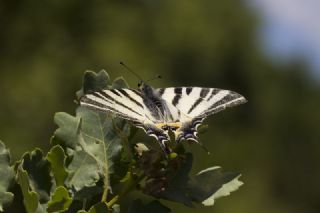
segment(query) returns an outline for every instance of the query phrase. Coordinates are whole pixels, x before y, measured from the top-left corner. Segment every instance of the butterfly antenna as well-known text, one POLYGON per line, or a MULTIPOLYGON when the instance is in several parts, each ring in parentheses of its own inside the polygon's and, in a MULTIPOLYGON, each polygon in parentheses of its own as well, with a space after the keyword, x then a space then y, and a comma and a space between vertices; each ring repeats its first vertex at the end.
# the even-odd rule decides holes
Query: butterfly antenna
POLYGON ((120 62, 120 65, 124 66, 127 70, 128 71, 134 75, 142 82, 144 82, 142 78, 140 77, 142 76, 140 76, 131 69, 125 64, 122 62, 120 62))
POLYGON ((148 80, 145 82, 149 82, 157 79, 162 79, 162 76, 158 75, 159 76, 155 76, 155 77, 148 80))

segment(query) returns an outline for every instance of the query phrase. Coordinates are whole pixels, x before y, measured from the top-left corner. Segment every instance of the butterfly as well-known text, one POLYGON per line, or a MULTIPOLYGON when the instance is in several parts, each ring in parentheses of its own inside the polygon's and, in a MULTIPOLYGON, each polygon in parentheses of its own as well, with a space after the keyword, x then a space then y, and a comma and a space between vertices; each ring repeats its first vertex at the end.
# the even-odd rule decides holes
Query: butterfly
POLYGON ((139 85, 139 89, 110 89, 95 91, 85 95, 80 98, 80 105, 104 112, 110 112, 115 114, 119 117, 132 122, 136 127, 141 128, 145 131, 147 135, 155 137, 159 143, 163 151, 170 154, 170 150, 166 145, 166 141, 170 141, 169 131, 173 132, 177 144, 183 140, 190 140, 199 143, 197 135, 197 129, 204 119, 211 115, 219 112, 229 107, 232 107, 246 102, 246 99, 241 95, 233 91, 214 88, 190 87, 178 87, 162 88, 156 89, 147 84, 142 81, 139 85))

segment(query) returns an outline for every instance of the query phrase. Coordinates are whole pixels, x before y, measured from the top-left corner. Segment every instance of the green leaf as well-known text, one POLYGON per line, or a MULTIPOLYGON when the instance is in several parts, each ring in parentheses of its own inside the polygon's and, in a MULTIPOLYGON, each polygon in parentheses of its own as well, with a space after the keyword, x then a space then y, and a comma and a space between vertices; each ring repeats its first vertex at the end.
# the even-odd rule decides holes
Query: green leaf
POLYGON ((93 111, 83 107, 79 107, 77 110, 77 115, 82 117, 82 122, 81 131, 83 138, 82 145, 86 150, 89 153, 96 157, 97 160, 101 166, 108 165, 109 174, 113 173, 113 159, 120 154, 122 147, 122 142, 127 140, 130 133, 130 127, 127 122, 122 119, 117 118, 112 116, 105 113, 101 113, 93 111))
MULTIPOLYGON (((180 161, 179 158, 171 160, 180 162, 180 164, 177 170, 172 172, 172 171, 167 174, 165 179, 168 180, 168 185, 164 187, 164 191, 157 193, 148 193, 156 197, 182 203, 188 206, 193 206, 193 202, 200 203, 206 206, 214 205, 214 200, 220 197, 229 195, 233 191, 237 190, 243 183, 237 179, 240 177, 240 173, 227 172, 223 173, 220 167, 212 167, 199 172, 199 173, 194 176, 189 177, 189 173, 191 169, 193 159, 191 153, 186 153, 186 156, 184 160, 180 161)), ((161 182, 158 180, 157 184, 161 182)), ((160 190, 157 189, 156 192, 160 190)))
POLYGON ((77 92, 76 94, 78 98, 79 98, 85 94, 91 92, 104 89, 107 89, 110 82, 110 78, 107 72, 103 70, 99 71, 101 72, 96 73, 92 71, 86 71, 84 75, 83 84, 83 85, 82 89, 77 92))
MULTIPOLYGON (((130 132, 129 126, 126 121, 109 115, 105 113, 101 113, 93 111, 83 107, 79 107, 77 110, 77 116, 81 116, 82 120, 81 131, 81 136, 79 142, 84 151, 94 158, 96 160, 98 169, 96 170, 103 178, 105 186, 109 188, 110 175, 114 173, 114 161, 119 161, 119 157, 123 146, 122 145, 123 141, 127 141, 127 137, 129 136, 130 132)), ((94 171, 90 170, 91 174, 94 171)))
POLYGON ((67 170, 68 176, 64 182, 68 188, 72 189, 75 194, 75 199, 82 199, 88 197, 90 197, 99 192, 100 191, 89 189, 90 193, 87 192, 88 188, 94 187, 100 178, 100 174, 104 174, 103 170, 104 166, 103 166, 98 162, 99 156, 105 157, 106 153, 104 151, 104 144, 98 144, 93 141, 87 144, 80 129, 80 117, 74 117, 65 113, 57 113, 55 119, 59 127, 56 131, 54 137, 58 138, 66 146, 70 160, 67 170), (78 192, 85 189, 85 192, 79 194, 78 192))
POLYGON ((66 181, 66 186, 73 189, 77 192, 86 187, 96 186, 95 185, 95 184, 99 179, 99 168, 96 159, 85 151, 81 150, 79 151, 74 152, 73 158, 68 168, 69 175, 66 181))
MULTIPOLYGON (((98 192, 93 187, 97 184, 99 180, 103 180, 105 188, 110 188, 110 175, 114 173, 114 161, 120 161, 121 157, 126 158, 121 154, 122 150, 129 150, 127 147, 123 148, 123 143, 128 141, 128 137, 130 133, 130 127, 127 122, 108 113, 101 113, 85 107, 78 107, 76 113, 75 117, 65 113, 56 113, 54 121, 59 127, 55 132, 53 142, 61 144, 66 147, 66 153, 70 160, 70 164, 66 167, 69 173, 65 183, 67 186, 72 188, 77 195, 78 198, 84 196, 93 196, 90 193, 98 192), (79 191, 85 189, 85 193, 79 191)), ((101 71, 97 74, 88 70, 84 76, 83 89, 77 93, 80 95, 92 91, 111 88, 110 84, 110 79, 108 75, 105 71, 101 71)), ((122 78, 118 78, 113 82, 113 86, 118 88, 123 87, 127 87, 127 83, 122 78)), ((128 142, 125 146, 129 146, 128 142)))
MULTIPOLYGON (((79 201, 81 200, 77 200, 73 199, 71 204, 70 205, 67 210, 63 211, 65 213, 74 213, 82 210, 85 213, 86 211, 84 209, 87 203, 87 200, 86 199, 79 201)), ((71 194, 69 189, 67 188, 65 189, 68 189, 69 194, 71 197, 72 199, 72 194, 71 194)))
POLYGON ((129 213, 150 213, 148 212, 157 213, 168 213, 172 211, 167 207, 160 203, 159 201, 155 200, 145 205, 143 203, 140 199, 136 199, 138 200, 134 200, 129 207, 128 212, 129 213))
POLYGON ((128 84, 123 77, 119 77, 115 79, 112 83, 112 88, 115 89, 128 88, 129 86, 128 84))
POLYGON ((38 192, 40 204, 41 203, 47 202, 50 198, 50 194, 53 182, 52 178, 50 174, 51 171, 49 162, 43 157, 43 153, 40 149, 36 149, 29 153, 25 153, 22 158, 22 164, 21 162, 23 169, 27 172, 30 182, 30 186, 34 191, 38 192))
POLYGON ((27 171, 22 168, 22 164, 21 166, 20 164, 17 170, 17 181, 21 188, 21 189, 23 196, 23 200, 25 208, 28 213, 39 213, 46 212, 43 208, 43 207, 39 202, 39 196, 36 191, 30 190, 29 189, 31 188, 29 183, 29 179, 27 171))
POLYGON ((80 119, 81 118, 72 116, 64 112, 59 112, 54 115, 54 121, 59 127, 54 133, 54 137, 58 138, 59 140, 64 142, 66 146, 74 149, 79 145, 78 140, 79 142, 79 137, 80 119))
POLYGON ((58 186, 55 191, 51 197, 50 201, 48 203, 47 211, 50 212, 60 212, 68 209, 68 208, 72 202, 72 198, 70 197, 68 192, 67 189, 62 186, 58 186))
POLYGON ((56 182, 56 185, 59 186, 63 186, 68 174, 65 168, 65 164, 66 156, 62 147, 58 145, 52 147, 50 151, 48 153, 46 159, 50 162, 51 166, 51 169, 56 182))
POLYGON ((11 203, 14 197, 13 193, 7 191, 12 182, 14 178, 14 172, 12 167, 10 167, 10 154, 8 149, 6 149, 5 145, 0 141, 0 190, 0 211, 4 211, 4 207, 11 203))
POLYGON ((109 210, 106 204, 102 202, 101 202, 97 204, 96 204, 90 208, 91 209, 87 212, 90 213, 108 213, 109 211, 109 210))
POLYGON ((219 167, 211 167, 199 172, 198 174, 193 177, 189 183, 189 187, 190 195, 195 202, 200 202, 206 206, 210 206, 214 204, 215 199, 225 196, 228 196, 232 192, 238 189, 243 183, 239 180, 240 174, 238 173, 230 172, 226 173, 222 173, 221 168, 219 167))

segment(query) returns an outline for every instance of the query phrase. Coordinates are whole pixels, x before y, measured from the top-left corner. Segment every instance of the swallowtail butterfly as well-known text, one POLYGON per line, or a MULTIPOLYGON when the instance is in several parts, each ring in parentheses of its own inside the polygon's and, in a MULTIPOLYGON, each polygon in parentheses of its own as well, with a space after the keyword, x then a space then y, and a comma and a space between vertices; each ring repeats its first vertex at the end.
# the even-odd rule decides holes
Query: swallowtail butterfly
POLYGON ((241 95, 232 91, 213 88, 189 87, 178 87, 162 88, 156 89, 148 85, 142 81, 138 89, 113 89, 96 91, 81 97, 80 101, 80 105, 89 107, 93 109, 105 112, 111 112, 122 118, 129 120, 136 126, 143 129, 149 136, 154 136, 159 143, 162 149, 166 152, 170 152, 165 142, 170 140, 169 135, 169 130, 174 133, 175 139, 178 143, 183 140, 191 140, 198 143, 197 130, 198 126, 202 123, 205 118, 220 111, 246 102, 246 99, 241 95))

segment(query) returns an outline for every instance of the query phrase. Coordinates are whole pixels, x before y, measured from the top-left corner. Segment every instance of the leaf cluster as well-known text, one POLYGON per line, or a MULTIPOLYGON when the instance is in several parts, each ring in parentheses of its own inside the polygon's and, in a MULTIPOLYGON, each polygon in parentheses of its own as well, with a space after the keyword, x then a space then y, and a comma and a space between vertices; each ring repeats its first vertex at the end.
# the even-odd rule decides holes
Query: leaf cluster
MULTIPOLYGON (((46 153, 37 148, 24 154, 21 159, 12 165, 10 161, 10 153, 4 144, 0 141, 0 211, 4 211, 13 201, 17 197, 22 196, 23 207, 27 213, 62 212, 94 213, 111 212, 130 212, 170 212, 171 210, 159 201, 163 199, 181 203, 190 207, 197 205, 211 206, 217 198, 228 195, 242 184, 238 179, 241 175, 237 173, 223 173, 220 167, 213 167, 205 169, 194 175, 190 174, 193 161, 193 154, 185 151, 182 145, 174 145, 175 154, 168 156, 158 150, 150 149, 144 143, 132 144, 132 138, 137 130, 128 123, 112 114, 95 111, 78 106, 74 116, 63 112, 55 113, 54 120, 58 127, 51 138, 51 149, 46 153), (153 198, 148 204, 139 199, 132 199, 128 207, 124 209, 122 202, 131 191, 138 191, 153 198), (19 190, 13 194, 12 189, 18 186, 19 190)), ((84 76, 83 88, 76 93, 78 98, 89 92, 103 89, 118 88, 127 88, 128 86, 124 79, 118 78, 112 81, 104 70, 97 73, 87 71, 84 76)))

